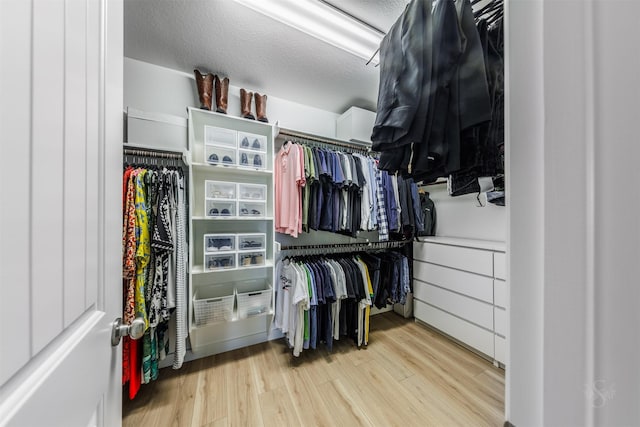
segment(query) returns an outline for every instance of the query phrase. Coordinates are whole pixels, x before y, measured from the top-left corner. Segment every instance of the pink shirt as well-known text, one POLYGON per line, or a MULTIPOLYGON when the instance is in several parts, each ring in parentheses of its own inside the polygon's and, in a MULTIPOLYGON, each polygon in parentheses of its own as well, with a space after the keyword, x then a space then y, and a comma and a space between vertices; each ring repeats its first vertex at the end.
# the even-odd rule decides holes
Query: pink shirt
POLYGON ((276 231, 296 237, 302 232, 302 206, 301 187, 305 185, 304 164, 303 148, 299 145, 286 141, 276 156, 274 168, 275 170, 275 225, 276 231))

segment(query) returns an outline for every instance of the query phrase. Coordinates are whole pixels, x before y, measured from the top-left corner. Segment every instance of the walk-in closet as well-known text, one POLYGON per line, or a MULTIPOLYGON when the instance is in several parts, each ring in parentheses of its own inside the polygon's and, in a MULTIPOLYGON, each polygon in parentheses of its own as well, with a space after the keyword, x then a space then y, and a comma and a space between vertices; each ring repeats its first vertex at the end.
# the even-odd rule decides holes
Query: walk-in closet
POLYGON ((640 115, 637 84, 640 3, 633 0, 371 0, 1 0, 0 5, 0 160, 0 342, 0 426, 524 426, 640 426, 637 323, 638 226, 636 121, 640 115))

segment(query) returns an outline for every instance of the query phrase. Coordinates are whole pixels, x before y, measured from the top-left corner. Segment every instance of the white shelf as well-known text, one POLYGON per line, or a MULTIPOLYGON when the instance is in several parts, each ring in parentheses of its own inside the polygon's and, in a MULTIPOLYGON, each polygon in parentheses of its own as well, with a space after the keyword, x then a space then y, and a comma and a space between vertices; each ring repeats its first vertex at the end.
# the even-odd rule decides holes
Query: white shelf
POLYGON ((193 216, 191 220, 198 221, 228 221, 232 220, 249 221, 272 221, 274 217, 261 217, 239 216, 222 216, 218 217, 200 216, 193 216))
POLYGON ((205 163, 199 163, 195 162, 190 164, 193 168, 199 171, 226 173, 230 172, 235 173, 246 173, 263 175, 268 176, 272 174, 272 170, 261 169, 241 166, 235 165, 222 165, 220 164, 216 165, 205 163))
MULTIPOLYGON (((192 269, 191 273, 195 275, 206 274, 218 274, 226 272, 240 271, 260 269, 271 268, 275 265, 269 260, 264 263, 266 264, 251 266, 246 266, 230 268, 222 268, 214 270, 205 270, 202 265, 194 265, 192 269)), ((236 253, 234 252, 228 252, 231 253, 236 253)))
MULTIPOLYGON (((222 285, 226 282, 258 280, 274 283, 274 271, 275 237, 273 208, 274 187, 273 169, 274 149, 274 129, 273 125, 193 108, 189 108, 188 134, 189 138, 189 175, 191 216, 190 221, 190 301, 193 301, 194 292, 205 287, 222 285), (264 235, 264 246, 259 249, 250 248, 245 251, 204 252, 203 241, 205 234, 235 235, 239 233, 264 235), (215 255, 230 254, 238 264, 242 254, 259 252, 264 260, 264 265, 235 265, 231 268, 207 269, 203 259, 216 259, 215 255), (264 168, 253 167, 253 162, 241 164, 241 155, 246 151, 239 145, 245 135, 260 140, 261 151, 249 149, 246 153, 259 155, 264 168), (219 156, 223 153, 232 158, 233 164, 210 164, 206 160, 213 152, 219 156), (227 208, 232 215, 205 216, 213 208, 227 208), (255 208, 265 216, 239 215, 241 207, 250 212, 255 208), (250 194, 259 192, 264 199, 241 199, 246 190, 250 194), (222 188, 229 190, 235 185, 234 198, 222 198, 222 188), (207 187, 207 181, 217 181, 219 194, 207 187)), ((193 310, 191 310, 189 320, 192 350, 198 358, 266 341, 269 336, 272 314, 260 314, 250 318, 224 321, 197 326, 193 310)), ((273 308, 273 298, 271 294, 271 311, 273 308)))

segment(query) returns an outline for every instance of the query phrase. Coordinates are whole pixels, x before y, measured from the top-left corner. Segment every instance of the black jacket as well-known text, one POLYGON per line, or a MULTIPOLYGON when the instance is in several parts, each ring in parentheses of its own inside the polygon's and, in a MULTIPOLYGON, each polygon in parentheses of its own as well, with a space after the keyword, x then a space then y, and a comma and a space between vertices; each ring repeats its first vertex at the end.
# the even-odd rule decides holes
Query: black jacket
POLYGON ((376 119, 371 137, 372 141, 372 149, 376 151, 383 151, 412 142, 410 138, 406 138, 417 112, 423 101, 421 88, 424 80, 430 80, 429 72, 425 77, 424 55, 426 46, 430 43, 428 35, 427 20, 431 13, 431 0, 413 0, 394 24, 382 41, 380 48, 381 67, 376 119))

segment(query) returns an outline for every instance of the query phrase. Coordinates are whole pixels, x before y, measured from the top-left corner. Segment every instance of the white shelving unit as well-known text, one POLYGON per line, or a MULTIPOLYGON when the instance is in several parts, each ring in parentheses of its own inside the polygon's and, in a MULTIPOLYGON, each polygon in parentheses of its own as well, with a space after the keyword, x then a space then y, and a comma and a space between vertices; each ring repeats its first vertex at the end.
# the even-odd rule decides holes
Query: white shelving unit
POLYGON ((273 310, 274 256, 274 183, 273 179, 274 137, 273 125, 189 107, 188 136, 190 159, 189 171, 190 197, 190 297, 192 302, 190 311, 189 334, 192 351, 196 357, 203 357, 263 342, 268 339, 273 310), (232 250, 206 249, 207 242, 205 236, 220 236, 234 239, 232 250), (261 247, 240 247, 246 236, 260 237, 261 247), (200 313, 207 313, 207 319, 197 318, 194 308, 197 303, 200 313), (228 310, 231 295, 237 303, 230 316, 228 310), (224 309, 219 315, 210 312, 224 309))

